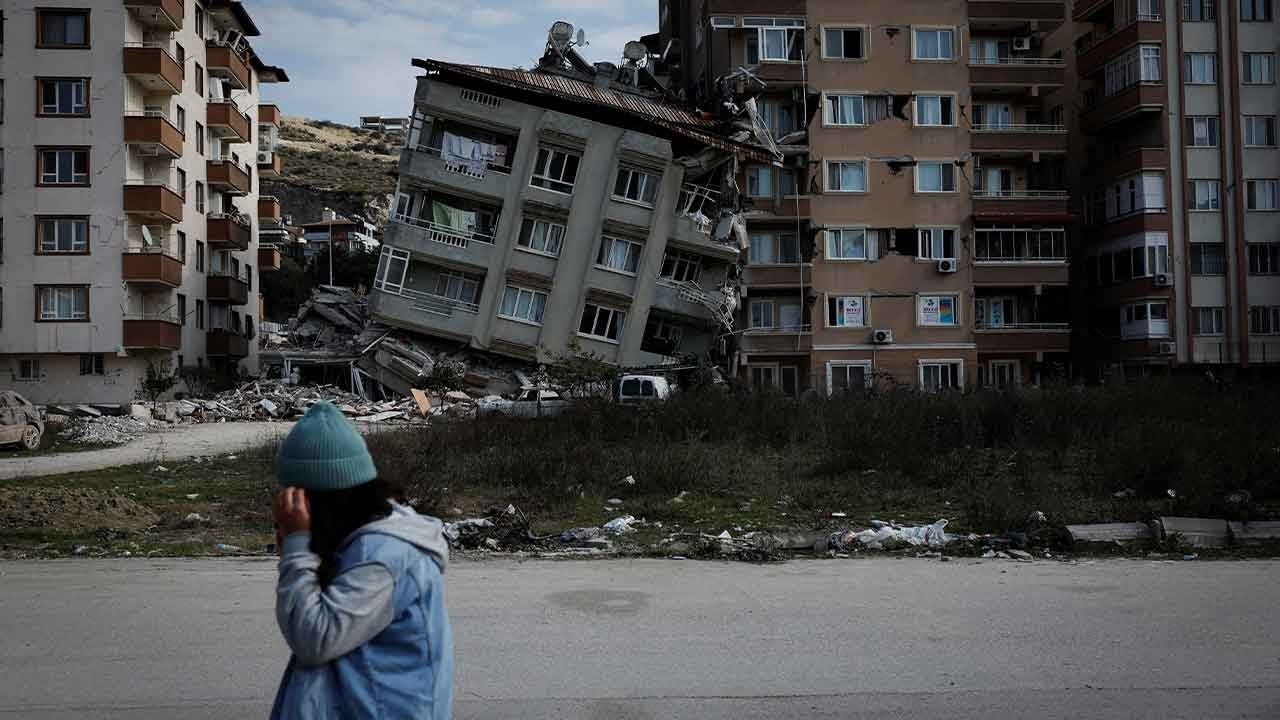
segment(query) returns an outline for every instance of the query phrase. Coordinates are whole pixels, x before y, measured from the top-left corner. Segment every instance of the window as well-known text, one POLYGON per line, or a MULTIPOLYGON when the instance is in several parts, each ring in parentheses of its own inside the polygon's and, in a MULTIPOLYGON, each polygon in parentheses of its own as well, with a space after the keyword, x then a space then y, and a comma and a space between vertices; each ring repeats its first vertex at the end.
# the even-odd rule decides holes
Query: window
POLYGON ((771 298, 751 300, 749 307, 749 326, 753 329, 775 330, 779 329, 795 331, 803 329, 803 311, 799 299, 780 300, 771 298))
POLYGON ((198 61, 194 65, 194 87, 198 93, 203 93, 207 95, 210 95, 208 88, 206 87, 205 80, 204 70, 202 66, 198 61))
POLYGON ((939 60, 948 61, 954 59, 954 29, 948 28, 913 28, 913 58, 919 60, 939 60))
POLYGON ((678 282, 686 282, 697 283, 700 275, 701 265, 701 257, 696 254, 668 248, 665 252, 660 277, 678 282))
POLYGON ((542 323, 548 297, 547 293, 520 287, 507 286, 505 290, 499 313, 501 317, 537 324, 542 323))
POLYGON ((754 265, 783 264, 796 264, 801 262, 797 237, 794 233, 752 233, 749 237, 749 264, 754 265))
POLYGON ((37 382, 42 379, 42 373, 39 359, 35 358, 24 358, 19 360, 18 380, 24 382, 37 382))
POLYGON ((1191 274, 1196 275, 1223 275, 1226 271, 1226 262, 1224 245, 1216 243, 1191 243, 1191 274))
POLYGON ((38 320, 43 322, 58 321, 89 321, 89 286, 36 286, 37 300, 38 320))
POLYGON ((1104 92, 1108 97, 1140 83, 1156 83, 1161 81, 1161 48, 1157 45, 1140 45, 1109 61, 1104 68, 1104 92))
POLYGON ((918 258, 936 260, 943 259, 955 259, 955 229, 951 228, 931 227, 918 228, 918 258))
MULTIPOLYGON (((176 294, 177 301, 176 308, 180 325, 186 326, 187 322, 187 314, 186 310, 187 306, 187 299, 185 295, 181 293, 176 294)), ((180 362, 178 366, 182 366, 180 362)))
POLYGON ((1215 84, 1217 80, 1216 55, 1212 53, 1185 53, 1184 58, 1184 83, 1189 84, 1215 84))
POLYGON ((959 325, 958 312, 958 297, 954 295, 920 295, 917 300, 918 312, 918 324, 922 326, 955 326, 959 325))
POLYGON ((953 110, 954 102, 954 96, 946 95, 917 95, 915 107, 915 126, 954 126, 955 122, 953 110))
POLYGON ((596 259, 597 266, 629 274, 634 274, 638 271, 638 267, 643 248, 642 244, 635 241, 603 235, 596 259))
POLYGON ((185 109, 181 106, 175 106, 175 125, 181 134, 185 135, 186 129, 186 114, 185 109))
POLYGON ((774 138, 780 138, 800 128, 797 120, 799 112, 795 104, 774 99, 759 99, 757 103, 758 114, 763 125, 768 128, 774 138))
POLYGON ((775 305, 774 301, 752 300, 750 303, 750 315, 749 324, 752 329, 769 329, 777 327, 776 320, 775 305))
POLYGON ((828 393, 834 395, 867 388, 871 386, 872 378, 872 367, 870 362, 857 363, 837 362, 830 362, 827 367, 828 393))
POLYGON ((1278 195, 1278 186, 1280 182, 1274 179, 1265 180, 1246 180, 1247 210, 1272 211, 1280 207, 1280 195, 1278 195))
POLYGON ((625 312, 621 310, 597 305, 590 303, 585 303, 579 327, 579 334, 598 339, 613 342, 619 342, 625 318, 625 312))
POLYGON ((1240 0, 1240 18, 1241 22, 1268 22, 1272 20, 1272 13, 1271 0, 1240 0))
POLYGON ((801 194, 797 171, 792 169, 783 169, 779 171, 779 194, 784 197, 793 197, 801 194))
POLYGON ((381 251, 378 266, 375 273, 374 288, 396 294, 402 292, 405 276, 409 263, 409 251, 384 245, 381 251))
POLYGON ((661 180, 660 176, 634 169, 621 167, 618 173, 613 194, 615 198, 623 199, 653 207, 661 180))
POLYGON ((57 10, 38 8, 36 12, 37 20, 37 48, 89 48, 89 10, 57 10))
POLYGON ((36 216, 36 254, 89 254, 88 235, 88 217, 44 217, 36 216))
POLYGON ((758 165, 748 167, 746 171, 747 187, 747 193, 748 197, 771 198, 774 192, 773 167, 758 165))
MULTIPOLYGON (((683 335, 683 329, 679 324, 655 315, 651 313, 647 320, 641 346, 642 351, 666 355, 672 355, 679 346, 683 335)), ((646 394, 652 394, 651 383, 647 381, 630 380, 636 391, 642 391, 646 394)), ((638 393, 627 391, 624 387, 624 393, 630 395, 638 393)))
POLYGON ((539 147, 530 184, 544 189, 567 194, 572 192, 580 160, 578 154, 555 148, 539 147))
POLYGON ((185 70, 186 66, 185 63, 186 58, 185 53, 185 48, 179 43, 174 42, 175 58, 180 68, 183 75, 183 79, 185 80, 185 70))
POLYGON ((205 272, 205 245, 203 241, 196 241, 196 270, 199 272, 205 272))
POLYGON ((196 309, 195 314, 196 328, 202 331, 205 327, 205 302, 198 298, 195 305, 196 309))
POLYGON ((1126 339, 1130 338, 1151 337, 1168 337, 1170 332, 1168 317, 1168 304, 1163 301, 1153 301, 1123 306, 1121 310, 1121 337, 1126 339))
POLYGON ((962 388, 962 362, 957 360, 950 361, 925 361, 920 363, 920 383, 921 389, 930 392, 962 388))
POLYGON ((919 162, 916 166, 916 192, 955 192, 954 171, 954 164, 950 162, 919 162))
POLYGON ((89 116, 89 78, 39 78, 37 81, 39 116, 89 116))
POLYGON ((104 359, 104 354, 80 354, 80 376, 101 376, 105 375, 104 359))
POLYGON ((1223 335, 1225 326, 1225 313, 1223 307, 1195 307, 1193 311, 1193 335, 1206 336, 1223 335))
POLYGON ((1256 275, 1267 275, 1280 274, 1280 242, 1271 242, 1267 243, 1249 243, 1248 248, 1249 273, 1256 275))
POLYGON ((185 203, 187 196, 187 175, 185 170, 181 168, 176 168, 177 193, 185 203))
POLYGON ((39 160, 39 185, 70 185, 85 186, 89 185, 88 169, 89 161, 89 150, 81 148, 39 148, 37 152, 39 160))
POLYGON ((1216 18, 1216 0, 1183 0, 1183 20, 1189 22, 1213 22, 1216 18))
POLYGON ((1257 147, 1273 147, 1277 145, 1276 134, 1276 116, 1244 116, 1244 137, 1246 146, 1257 147))
POLYGON ((200 5, 196 5, 195 10, 195 34, 202 40, 206 39, 205 29, 206 23, 205 11, 200 5))
POLYGON ((473 277, 462 273, 447 270, 437 273, 434 291, 434 295, 469 305, 473 305, 477 303, 480 287, 480 281, 473 277))
POLYGON ((867 231, 861 228, 831 228, 826 231, 826 260, 868 260, 867 231))
POLYGON ((864 159, 856 161, 828 161, 827 166, 827 192, 867 192, 867 163, 864 159))
POLYGON ((801 60, 804 52, 804 39, 805 21, 800 18, 782 18, 748 17, 743 19, 743 27, 757 28, 756 34, 747 36, 745 51, 746 64, 753 65, 763 61, 785 62, 801 60))
POLYGON ((202 214, 205 212, 205 203, 206 199, 205 194, 205 185, 200 181, 195 181, 195 191, 196 211, 202 214))
POLYGON ((1195 116, 1186 118, 1186 127, 1187 145, 1191 147, 1217 147, 1219 142, 1219 133, 1218 118, 1214 116, 1195 116))
POLYGON ((518 245, 528 250, 553 256, 558 256, 562 246, 565 229, 563 224, 537 219, 530 218, 523 221, 520 235, 518 239, 518 245))
POLYGON ((866 298, 862 296, 829 296, 827 300, 827 327, 867 327, 866 298))
POLYGON ((1275 57, 1274 53, 1243 53, 1242 81, 1246 84, 1274 84, 1274 73, 1275 57))
POLYGON ((824 117, 826 124, 836 126, 861 126, 866 124, 865 105, 865 99, 863 95, 857 94, 827 94, 826 99, 824 117))
POLYGON ((828 28, 824 29, 823 57, 827 59, 850 60, 863 60, 867 58, 864 28, 828 28))
POLYGON ((1216 180, 1189 180, 1188 185, 1188 197, 1191 211, 1218 211, 1220 207, 1220 182, 1216 180))
POLYGON ((253 279, 254 277, 252 265, 246 263, 244 269, 244 279, 248 290, 253 291, 253 279))
POLYGON ((203 156, 205 151, 205 130, 203 125, 197 121, 194 126, 196 153, 203 156))
POLYGON ((1280 306, 1252 306, 1249 310, 1249 333, 1255 335, 1271 335, 1280 334, 1280 306))

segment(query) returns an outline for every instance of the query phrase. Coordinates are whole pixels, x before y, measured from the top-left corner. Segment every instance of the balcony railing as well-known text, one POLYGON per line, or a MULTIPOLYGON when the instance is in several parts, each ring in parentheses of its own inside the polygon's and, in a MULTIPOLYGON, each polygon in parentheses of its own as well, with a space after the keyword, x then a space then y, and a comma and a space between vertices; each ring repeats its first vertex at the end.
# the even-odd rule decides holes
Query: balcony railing
POLYGON ((384 292, 389 292, 400 295, 415 301, 415 308, 427 312, 448 316, 455 310, 466 312, 475 313, 479 312, 479 305, 475 303, 470 303, 432 293, 401 287, 398 293, 384 288, 384 292))
POLYGON ((122 281, 143 284, 164 285, 176 288, 182 284, 182 259, 165 247, 129 247, 122 255, 122 281))
POLYGON ((1069 192, 1065 190, 1006 190, 974 189, 972 198, 987 200, 1033 200, 1037 199, 1058 200, 1066 200, 1069 196, 1069 192))
POLYGON ((452 246, 465 249, 473 241, 489 244, 494 243, 494 234, 477 230, 469 231, 461 230, 404 214, 396 213, 391 216, 393 221, 424 230, 428 233, 428 237, 433 241, 452 246))
POLYGON ((1070 322, 1008 322, 996 324, 984 321, 975 324, 975 330, 999 331, 1001 330, 1016 331, 1070 331, 1070 322))
POLYGON ((984 123, 972 125, 972 131, 976 133, 1005 133, 1028 134, 1061 134, 1066 132, 1066 126, 1055 124, 1011 124, 984 123))
POLYGON ((174 32, 183 29, 184 11, 183 2, 179 0, 124 0, 123 5, 134 10, 134 15, 141 24, 167 32, 174 32))
POLYGON ((144 217, 154 222, 167 223, 180 223, 183 218, 184 199, 179 193, 165 183, 129 180, 124 184, 123 208, 125 213, 144 217))
POLYGON ((157 314, 127 314, 123 316, 123 344, 126 348, 143 349, 176 350, 181 348, 181 320, 168 312, 157 314))
POLYGON ((123 50, 123 72, 143 84, 149 91, 176 94, 182 92, 184 76, 183 68, 170 52, 170 42, 125 42, 123 50))
POLYGON ((1006 228, 974 228, 974 257, 976 262, 1048 262, 1059 263, 1068 261, 1065 228, 1038 229, 1010 227, 1006 228))
MULTIPOLYGON (((475 179, 483 179, 486 175, 474 171, 464 165, 443 162, 445 169, 454 173, 475 179)), ((421 144, 416 147, 417 151, 443 159, 442 149, 425 144, 421 144)), ((487 162, 487 167, 489 171, 505 175, 509 174, 511 170, 510 166, 502 166, 487 162)), ((509 156, 508 162, 512 161, 509 156)))
POLYGON ((1064 60, 1056 58, 1007 56, 1003 57, 979 57, 970 57, 969 64, 984 66, 990 65, 1001 66, 1016 66, 1029 65, 1054 67, 1065 65, 1064 60))

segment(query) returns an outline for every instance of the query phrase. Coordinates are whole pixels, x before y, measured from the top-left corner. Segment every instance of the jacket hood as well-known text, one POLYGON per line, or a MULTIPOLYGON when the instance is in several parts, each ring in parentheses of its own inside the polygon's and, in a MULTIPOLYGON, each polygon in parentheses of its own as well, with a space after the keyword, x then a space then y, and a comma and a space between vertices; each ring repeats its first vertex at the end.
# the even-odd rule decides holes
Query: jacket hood
POLYGON ((342 544, 345 546, 363 534, 381 534, 395 537, 411 544, 432 556, 443 575, 448 563, 449 548, 443 534, 443 523, 435 518, 418 514, 411 508, 392 501, 392 513, 385 518, 363 526, 351 534, 342 544))

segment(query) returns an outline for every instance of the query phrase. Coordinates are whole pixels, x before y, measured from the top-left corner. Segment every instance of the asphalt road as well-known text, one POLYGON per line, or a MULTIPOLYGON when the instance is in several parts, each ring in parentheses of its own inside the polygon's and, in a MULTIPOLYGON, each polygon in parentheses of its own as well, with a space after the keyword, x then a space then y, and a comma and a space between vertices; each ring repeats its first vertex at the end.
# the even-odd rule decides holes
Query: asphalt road
MULTIPOLYGON (((464 562, 451 567, 446 579, 457 647, 457 716, 461 718, 707 718, 733 720, 776 718, 1037 718, 1280 718, 1280 562, 1162 562, 1118 560, 1079 564, 882 559, 796 562, 768 566, 674 561, 464 562)), ((272 618, 274 564, 264 561, 133 561, 24 562, 0 564, 0 718, 229 719, 264 717, 286 657, 272 618)))

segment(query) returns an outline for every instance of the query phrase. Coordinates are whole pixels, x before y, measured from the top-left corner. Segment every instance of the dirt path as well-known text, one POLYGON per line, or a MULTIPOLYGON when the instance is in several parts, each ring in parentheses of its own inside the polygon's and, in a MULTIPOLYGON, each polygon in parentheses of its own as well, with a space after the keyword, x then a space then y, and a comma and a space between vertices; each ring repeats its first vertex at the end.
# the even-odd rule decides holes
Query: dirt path
POLYGON ((149 433, 125 445, 100 450, 27 457, 19 455, 0 460, 0 480, 16 478, 83 472, 148 462, 161 463, 178 459, 234 453, 267 443, 292 428, 293 422, 237 422, 177 426, 165 431, 149 433))

